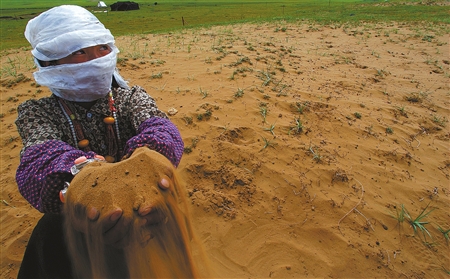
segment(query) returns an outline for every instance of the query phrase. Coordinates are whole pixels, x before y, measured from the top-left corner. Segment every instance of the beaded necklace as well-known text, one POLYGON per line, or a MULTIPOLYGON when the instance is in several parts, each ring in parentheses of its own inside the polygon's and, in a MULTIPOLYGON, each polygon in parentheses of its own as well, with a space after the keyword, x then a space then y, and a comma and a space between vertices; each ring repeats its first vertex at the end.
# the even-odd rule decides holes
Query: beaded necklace
MULTIPOLYGON (((117 118, 117 110, 113 96, 111 90, 108 94, 108 102, 109 108, 111 115, 104 118, 103 121, 106 125, 106 132, 107 154, 108 155, 104 156, 106 161, 111 162, 115 162, 122 153, 121 146, 121 142, 118 123, 117 118)), ((88 139, 85 138, 83 130, 81 124, 64 100, 58 97, 58 102, 62 110, 64 115, 68 121, 72 136, 74 140, 77 144, 80 149, 86 152, 91 151, 90 143, 88 139)))

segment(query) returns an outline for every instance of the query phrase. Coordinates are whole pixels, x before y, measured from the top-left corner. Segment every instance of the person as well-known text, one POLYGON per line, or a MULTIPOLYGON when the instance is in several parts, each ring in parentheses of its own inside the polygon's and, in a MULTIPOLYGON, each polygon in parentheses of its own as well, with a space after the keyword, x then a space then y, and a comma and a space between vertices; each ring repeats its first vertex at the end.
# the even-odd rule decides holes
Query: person
MULTIPOLYGON (((32 48, 32 54, 38 70, 32 74, 37 83, 48 87, 52 92, 51 96, 24 102, 18 107, 17 128, 23 144, 16 176, 19 191, 30 204, 44 214, 33 230, 18 273, 18 278, 72 278, 73 274, 64 238, 63 227, 64 218, 63 209, 64 191, 78 171, 87 163, 97 160, 113 163, 128 157, 138 148, 147 147, 165 156, 176 168, 180 162, 184 147, 179 130, 157 106, 154 99, 140 86, 129 87, 116 68, 118 50, 113 35, 93 14, 84 8, 72 5, 63 5, 47 10, 29 21, 24 33, 32 48)), ((83 218, 88 218, 89 222, 100 222, 105 242, 115 247, 122 247, 131 221, 122 216, 123 210, 119 207, 104 213, 100 208, 84 208, 83 218)), ((144 201, 137 210, 139 217, 145 219, 145 223, 155 223, 159 220, 155 215, 156 209, 144 201)), ((161 192, 169 187, 170 177, 161 172, 158 185, 161 192)))

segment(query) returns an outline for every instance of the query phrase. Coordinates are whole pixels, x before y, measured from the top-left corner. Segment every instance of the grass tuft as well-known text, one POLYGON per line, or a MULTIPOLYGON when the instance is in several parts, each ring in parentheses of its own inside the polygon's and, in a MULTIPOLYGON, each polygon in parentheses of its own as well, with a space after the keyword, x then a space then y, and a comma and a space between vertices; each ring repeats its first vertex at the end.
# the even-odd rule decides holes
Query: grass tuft
POLYGON ((401 209, 400 210, 396 209, 396 216, 392 216, 400 223, 402 223, 406 220, 410 225, 413 229, 415 235, 416 234, 420 231, 423 235, 425 240, 427 235, 432 239, 432 237, 425 225, 429 224, 429 222, 424 220, 424 219, 432 213, 435 209, 436 208, 429 209, 429 204, 426 206, 416 218, 413 218, 406 208, 405 208, 404 204, 401 204, 401 209))

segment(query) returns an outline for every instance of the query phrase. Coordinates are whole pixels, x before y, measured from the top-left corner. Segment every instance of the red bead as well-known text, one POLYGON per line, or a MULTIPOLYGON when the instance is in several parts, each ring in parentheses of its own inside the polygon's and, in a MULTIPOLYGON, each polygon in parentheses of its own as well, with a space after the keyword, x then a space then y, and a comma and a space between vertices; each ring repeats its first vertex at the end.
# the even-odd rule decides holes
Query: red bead
POLYGON ((114 124, 115 120, 113 117, 109 116, 107 117, 105 117, 103 121, 105 122, 103 123, 110 124, 108 125, 114 124))
POLYGON ((84 148, 88 146, 89 144, 89 140, 85 139, 82 140, 78 142, 78 146, 81 148, 84 148))
POLYGON ((115 162, 115 158, 113 156, 107 155, 106 157, 105 155, 105 160, 110 163, 114 163, 115 162))

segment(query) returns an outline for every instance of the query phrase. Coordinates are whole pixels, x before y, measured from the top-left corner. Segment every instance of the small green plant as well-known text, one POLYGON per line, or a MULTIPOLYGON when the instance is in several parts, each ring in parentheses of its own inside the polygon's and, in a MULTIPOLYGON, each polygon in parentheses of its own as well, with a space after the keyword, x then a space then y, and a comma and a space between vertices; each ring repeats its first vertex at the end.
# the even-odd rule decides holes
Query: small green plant
POLYGON ((393 134, 393 129, 391 127, 387 127, 386 129, 386 133, 389 134, 393 134))
POLYGON ((162 74, 163 73, 159 72, 155 74, 153 74, 151 75, 151 79, 161 79, 162 78, 162 74))
POLYGON ((259 107, 260 109, 260 114, 262 115, 263 119, 263 123, 266 123, 266 119, 268 112, 268 110, 266 106, 261 106, 259 107))
POLYGON ((419 229, 423 234, 425 238, 426 237, 425 233, 431 238, 432 238, 430 233, 429 232, 424 226, 430 222, 424 221, 422 220, 425 218, 433 211, 434 211, 434 208, 427 211, 429 204, 428 204, 418 216, 414 219, 410 216, 409 212, 406 211, 407 215, 406 216, 407 220, 410 224, 416 234, 417 233, 419 229))
POLYGON ((295 111, 301 114, 303 114, 303 113, 307 107, 308 105, 308 103, 306 102, 302 104, 302 103, 297 102, 296 105, 295 109, 297 110, 295 111))
POLYGON ((322 157, 316 150, 315 152, 311 146, 309 150, 310 150, 310 151, 313 155, 313 160, 315 160, 318 164, 321 161, 322 157))
POLYGON ((425 240, 427 235, 431 238, 432 238, 431 234, 425 226, 429 223, 428 221, 424 221, 424 217, 425 219, 429 214, 435 210, 435 208, 429 209, 429 204, 426 206, 416 218, 413 218, 406 208, 405 207, 403 203, 399 206, 401 207, 400 212, 397 208, 396 211, 396 215, 394 218, 400 223, 404 223, 402 222, 406 220, 410 225, 413 229, 414 233, 415 234, 420 231, 421 231, 424 237, 425 240))
POLYGON ((198 142, 198 138, 196 136, 194 139, 193 138, 190 146, 188 146, 184 147, 184 153, 188 154, 192 152, 192 151, 196 146, 198 142))
POLYGON ((212 112, 209 108, 208 110, 205 110, 207 111, 203 114, 206 120, 209 120, 210 119, 212 115, 212 112))
POLYGON ((237 73, 237 71, 233 71, 229 79, 231 80, 235 80, 235 76, 237 73))
POLYGON ((379 69, 381 70, 377 70, 376 76, 379 78, 385 78, 389 73, 383 69, 379 69))
POLYGON ((300 134, 303 130, 303 125, 300 119, 301 118, 295 118, 294 121, 295 124, 293 128, 292 126, 291 129, 290 129, 288 134, 290 135, 291 131, 292 132, 295 134, 300 134))
POLYGON ((437 115, 433 115, 433 122, 434 122, 440 126, 442 127, 446 127, 445 126, 448 121, 446 117, 442 117, 437 115))
POLYGON ((234 95, 235 98, 243 97, 244 93, 244 90, 240 88, 239 87, 237 91, 234 95))
POLYGON ((438 226, 437 229, 441 232, 445 239, 448 245, 450 241, 450 235, 449 237, 450 229, 444 230, 446 229, 444 229, 440 226, 438 226))
POLYGON ((266 147, 270 147, 269 146, 274 148, 275 143, 272 143, 274 142, 268 140, 264 137, 262 137, 262 138, 264 142, 264 146, 263 146, 262 150, 268 148, 266 147))
POLYGON ((269 85, 272 81, 272 73, 271 73, 268 71, 261 71, 260 74, 260 78, 263 82, 263 86, 265 86, 269 85))
POLYGON ((407 96, 404 98, 408 101, 412 103, 419 103, 421 102, 427 97, 428 93, 424 92, 414 92, 412 93, 411 93, 407 96))
POLYGON ((202 90, 201 86, 200 88, 200 92, 202 95, 202 99, 206 98, 209 94, 208 93, 206 90, 202 90))
POLYGON ((398 110, 402 116, 407 117, 408 117, 405 106, 401 106, 403 107, 397 107, 398 110))
POLYGON ((271 133, 271 134, 275 136, 274 132, 275 124, 273 124, 269 127, 271 128, 264 128, 265 131, 270 131, 271 133))
POLYGON ((357 119, 361 119, 362 117, 361 113, 357 112, 355 112, 354 115, 357 119))
POLYGON ((185 120, 187 126, 188 125, 189 125, 193 123, 193 121, 192 117, 185 116, 184 118, 183 116, 183 120, 185 120))

